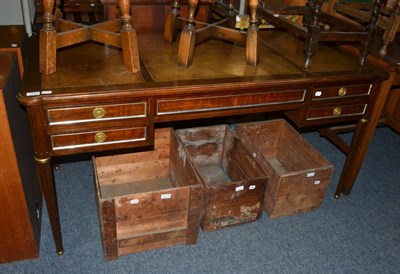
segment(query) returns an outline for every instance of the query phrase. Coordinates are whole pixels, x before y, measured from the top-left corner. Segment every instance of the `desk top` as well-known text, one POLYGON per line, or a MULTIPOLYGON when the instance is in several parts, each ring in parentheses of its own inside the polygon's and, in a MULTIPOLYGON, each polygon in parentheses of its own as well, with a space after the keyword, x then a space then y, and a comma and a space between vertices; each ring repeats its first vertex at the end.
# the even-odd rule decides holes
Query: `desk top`
MULTIPOLYGON (((386 72, 368 64, 360 67, 356 57, 321 43, 315 56, 310 70, 306 71, 301 68, 304 61, 302 40, 296 38, 284 32, 274 30, 260 33, 260 61, 257 67, 246 65, 245 51, 244 47, 216 40, 211 40, 196 46, 192 65, 187 68, 177 66, 178 42, 172 44, 164 43, 162 34, 138 36, 139 50, 142 67, 141 73, 133 74, 125 69, 120 50, 93 42, 89 42, 57 51, 57 72, 49 76, 39 74, 37 55, 33 50, 28 63, 28 72, 25 78, 20 100, 27 105, 36 102, 38 98, 47 97, 74 95, 81 93, 138 89, 167 88, 179 86, 220 85, 237 82, 243 83, 256 82, 284 82, 288 80, 295 81, 313 81, 317 79, 342 79, 387 77, 386 72), (51 94, 36 96, 27 96, 27 92, 39 91, 51 90, 51 94)), ((32 40, 33 45, 37 47, 37 41, 32 40)))

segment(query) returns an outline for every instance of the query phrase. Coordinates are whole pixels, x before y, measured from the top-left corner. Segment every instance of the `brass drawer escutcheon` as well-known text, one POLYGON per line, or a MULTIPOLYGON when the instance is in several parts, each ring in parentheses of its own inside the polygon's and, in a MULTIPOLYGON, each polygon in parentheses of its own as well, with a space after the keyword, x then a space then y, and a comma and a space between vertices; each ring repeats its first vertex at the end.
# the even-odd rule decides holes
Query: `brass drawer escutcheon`
POLYGON ((347 92, 347 91, 346 87, 341 87, 338 92, 338 95, 341 96, 345 96, 347 92))
POLYGON ((340 107, 335 107, 333 110, 333 116, 337 116, 341 115, 342 111, 342 108, 340 107))
POLYGON ((100 119, 104 117, 105 115, 105 109, 101 107, 96 107, 95 109, 94 107, 92 114, 93 112, 93 116, 97 119, 100 119))
POLYGON ((106 142, 107 136, 106 134, 102 132, 99 132, 95 134, 94 138, 95 142, 100 143, 104 142, 105 140, 106 142))

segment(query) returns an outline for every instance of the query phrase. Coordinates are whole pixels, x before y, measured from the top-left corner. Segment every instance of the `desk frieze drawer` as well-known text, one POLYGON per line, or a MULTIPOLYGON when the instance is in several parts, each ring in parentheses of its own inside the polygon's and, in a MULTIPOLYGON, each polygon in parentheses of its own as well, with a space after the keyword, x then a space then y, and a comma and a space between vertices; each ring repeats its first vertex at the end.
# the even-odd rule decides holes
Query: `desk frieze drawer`
POLYGON ((305 97, 305 89, 299 90, 281 91, 262 93, 256 93, 236 94, 220 96, 213 96, 211 95, 202 97, 163 99, 157 100, 157 115, 168 115, 200 112, 221 110, 236 109, 250 107, 258 107, 286 103, 294 103, 303 102, 305 97))
POLYGON ((367 104, 359 104, 355 105, 333 106, 325 107, 309 108, 307 112, 307 115, 306 120, 309 121, 323 119, 337 118, 352 117, 362 115, 366 114, 365 113, 367 108, 367 104))
POLYGON ((102 105, 86 106, 82 107, 60 108, 48 109, 47 112, 49 124, 50 126, 57 125, 80 123, 89 122, 105 121, 121 119, 138 118, 143 118, 147 116, 147 102, 135 102, 137 103, 123 104, 102 105))
POLYGON ((139 126, 135 127, 120 129, 85 132, 78 133, 64 134, 52 135, 51 137, 50 135, 52 147, 55 151, 59 150, 80 149, 86 151, 90 150, 90 148, 107 145, 121 145, 125 143, 129 143, 140 142, 142 143, 150 140, 149 131, 146 126, 139 126))
POLYGON ((317 88, 313 90, 312 100, 319 100, 333 98, 338 98, 342 97, 344 98, 356 96, 369 95, 372 88, 372 84, 368 85, 357 85, 341 86, 333 87, 321 88, 317 88))

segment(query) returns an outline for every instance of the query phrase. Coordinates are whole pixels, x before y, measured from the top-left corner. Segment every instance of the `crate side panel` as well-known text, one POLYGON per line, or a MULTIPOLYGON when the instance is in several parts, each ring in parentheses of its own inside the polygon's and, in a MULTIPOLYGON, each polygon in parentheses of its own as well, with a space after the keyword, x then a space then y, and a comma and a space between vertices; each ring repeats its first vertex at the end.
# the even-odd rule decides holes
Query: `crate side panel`
POLYGON ((187 219, 188 211, 183 211, 157 216, 153 216, 145 218, 133 220, 125 221, 126 220, 121 221, 117 220, 116 224, 117 232, 117 239, 123 239, 158 233, 162 231, 168 231, 187 228, 187 219))
POLYGON ((134 246, 132 246, 122 247, 118 249, 119 254, 118 255, 120 256, 142 252, 146 251, 159 249, 186 243, 185 242, 185 237, 179 237, 175 238, 167 239, 163 241, 150 242, 145 244, 134 246))
POLYGON ((118 243, 118 247, 121 248, 132 246, 144 245, 149 243, 156 242, 166 241, 170 239, 179 238, 185 237, 187 232, 186 233, 186 229, 178 229, 176 230, 163 232, 147 235, 119 240, 118 243))
POLYGON ((176 133, 178 137, 181 142, 185 147, 193 162, 196 167, 201 166, 212 164, 216 164, 220 163, 221 159, 223 144, 223 139, 225 132, 225 125, 218 125, 220 126, 203 127, 197 128, 193 128, 181 130, 177 130, 176 133))
POLYGON ((299 213, 312 211, 319 208, 323 201, 325 194, 325 189, 317 189, 315 190, 311 189, 295 195, 290 195, 278 198, 274 198, 270 193, 266 192, 265 197, 264 206, 265 204, 265 210, 271 219, 299 214, 299 213))
POLYGON ((246 197, 234 200, 230 202, 214 204, 209 204, 205 217, 204 222, 203 229, 207 231, 219 229, 228 226, 240 224, 249 222, 257 220, 261 217, 263 210, 263 200, 264 196, 255 195, 255 196, 246 197))
POLYGON ((187 211, 187 207, 190 193, 188 188, 173 188, 167 190, 136 194, 115 198, 116 210, 116 218, 118 222, 127 221, 146 218, 154 216, 158 216, 176 212, 187 211))

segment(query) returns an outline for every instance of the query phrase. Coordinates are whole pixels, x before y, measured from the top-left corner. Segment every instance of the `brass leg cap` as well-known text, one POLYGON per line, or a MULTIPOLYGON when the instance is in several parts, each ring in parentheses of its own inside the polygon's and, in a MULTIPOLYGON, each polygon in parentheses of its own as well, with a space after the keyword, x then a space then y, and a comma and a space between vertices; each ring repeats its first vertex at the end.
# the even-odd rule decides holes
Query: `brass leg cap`
POLYGON ((60 256, 62 256, 64 254, 64 250, 60 250, 62 251, 57 251, 57 255, 60 256))
POLYGON ((340 196, 339 194, 335 194, 334 196, 335 200, 338 200, 340 196))

